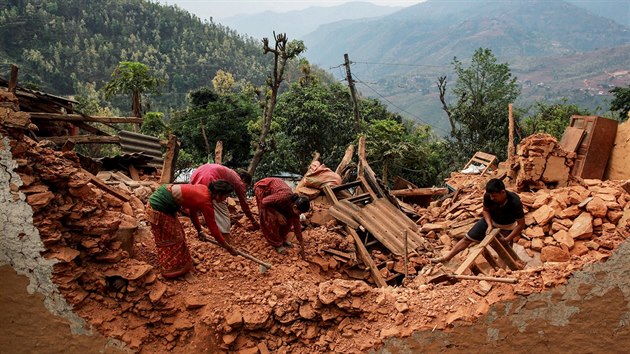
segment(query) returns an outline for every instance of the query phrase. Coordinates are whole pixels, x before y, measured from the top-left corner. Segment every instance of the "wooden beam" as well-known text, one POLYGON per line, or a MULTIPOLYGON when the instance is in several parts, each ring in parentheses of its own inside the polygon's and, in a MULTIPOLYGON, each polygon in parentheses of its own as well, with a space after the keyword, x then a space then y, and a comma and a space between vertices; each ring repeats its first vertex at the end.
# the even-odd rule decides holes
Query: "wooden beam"
POLYGON ((513 157, 515 153, 514 136, 515 124, 513 114, 513 106, 511 102, 508 106, 509 129, 508 134, 508 161, 510 161, 512 157, 513 157))
POLYGON ((365 246, 362 242, 356 231, 347 226, 345 228, 346 232, 350 234, 353 238, 355 242, 357 253, 363 262, 370 270, 372 277, 374 281, 378 287, 387 287, 387 284, 373 260, 365 246))
POLYGON ((39 137, 40 140, 48 140, 53 142, 57 144, 63 144, 68 141, 72 141, 76 144, 113 144, 120 143, 121 139, 117 136, 106 136, 84 135, 79 135, 75 136, 66 136, 44 137, 39 137))
POLYGON ((398 197, 419 196, 445 195, 449 191, 445 188, 413 188, 415 189, 410 189, 390 190, 391 194, 398 197))
POLYGON ((36 112, 34 113, 30 113, 32 119, 50 120, 57 121, 85 122, 113 123, 142 123, 143 119, 136 117, 111 117, 91 116, 76 114, 64 114, 54 113, 36 112))
POLYGON ((223 144, 220 140, 216 142, 215 149, 215 155, 214 162, 217 164, 222 164, 223 144))
POLYGON ((168 141, 166 153, 164 158, 164 162, 161 176, 160 183, 171 183, 173 179, 174 174, 175 164, 177 160, 179 147, 176 135, 171 134, 168 141))
POLYGON ((112 195, 125 202, 129 201, 130 197, 123 192, 110 187, 104 181, 85 170, 81 168, 81 172, 84 173, 90 177, 90 182, 102 190, 112 195))
POLYGON ((357 176, 362 176, 364 171, 364 164, 366 160, 366 146, 365 135, 364 137, 363 135, 359 137, 358 149, 357 150, 358 159, 357 172, 357 176))
POLYGON ((337 167, 335 171, 335 173, 341 176, 341 175, 346 168, 350 163, 352 159, 352 157, 354 153, 354 145, 350 144, 346 149, 345 153, 341 161, 337 167))
POLYGON ((19 68, 15 65, 12 64, 11 67, 10 78, 7 89, 10 92, 14 94, 17 87, 18 77, 18 72, 19 68))

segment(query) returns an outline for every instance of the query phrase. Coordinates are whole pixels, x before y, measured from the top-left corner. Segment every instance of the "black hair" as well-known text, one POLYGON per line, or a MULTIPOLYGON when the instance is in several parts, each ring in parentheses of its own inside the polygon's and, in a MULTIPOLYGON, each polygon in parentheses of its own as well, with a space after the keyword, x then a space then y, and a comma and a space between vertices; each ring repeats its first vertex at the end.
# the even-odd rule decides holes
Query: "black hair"
POLYGON ((217 181, 210 183, 208 186, 209 191, 214 195, 216 194, 219 195, 228 195, 234 191, 233 186, 228 182, 224 180, 217 180, 217 181))
POLYGON ((250 173, 244 170, 240 169, 236 171, 237 172, 240 178, 245 184, 250 185, 252 182, 252 177, 250 173))
POLYGON ((486 185, 486 192, 489 193, 499 193, 505 190, 506 189, 504 184, 502 180, 494 178, 494 179, 489 180, 486 185))
POLYGON ((310 209, 310 201, 307 197, 298 195, 294 193, 291 197, 291 200, 297 208, 301 213, 305 213, 309 211, 310 209))

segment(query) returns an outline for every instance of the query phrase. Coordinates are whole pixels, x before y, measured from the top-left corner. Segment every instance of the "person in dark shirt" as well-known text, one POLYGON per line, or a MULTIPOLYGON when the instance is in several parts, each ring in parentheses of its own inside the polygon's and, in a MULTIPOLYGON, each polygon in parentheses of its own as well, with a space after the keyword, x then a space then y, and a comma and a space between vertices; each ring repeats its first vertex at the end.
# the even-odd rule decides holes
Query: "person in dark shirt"
POLYGON ((465 237, 460 240, 446 256, 438 258, 432 259, 433 262, 445 262, 449 260, 472 244, 481 242, 485 237, 494 228, 500 229, 501 235, 505 237, 504 240, 511 243, 516 236, 520 235, 525 225, 523 207, 519 196, 515 193, 506 190, 503 182, 498 179, 492 179, 486 183, 486 192, 483 199, 483 217, 477 221, 465 237))

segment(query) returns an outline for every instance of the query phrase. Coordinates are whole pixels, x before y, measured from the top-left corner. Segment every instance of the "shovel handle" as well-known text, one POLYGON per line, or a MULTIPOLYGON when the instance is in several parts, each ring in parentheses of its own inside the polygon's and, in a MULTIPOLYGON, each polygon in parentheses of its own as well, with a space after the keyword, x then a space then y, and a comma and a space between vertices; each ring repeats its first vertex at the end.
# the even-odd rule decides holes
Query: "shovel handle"
MULTIPOLYGON (((268 269, 269 269, 273 266, 272 265, 256 258, 256 257, 250 255, 238 249, 234 248, 233 248, 236 253, 243 257, 261 265, 268 269)), ((214 244, 218 246, 220 246, 220 245, 216 240, 206 237, 204 237, 206 241, 214 244)))
POLYGON ((518 279, 514 278, 503 278, 497 277, 479 276, 461 275, 453 274, 452 274, 447 276, 451 277, 450 278, 466 280, 477 280, 481 281, 481 280, 497 282, 508 283, 513 283, 513 284, 518 282, 518 279))

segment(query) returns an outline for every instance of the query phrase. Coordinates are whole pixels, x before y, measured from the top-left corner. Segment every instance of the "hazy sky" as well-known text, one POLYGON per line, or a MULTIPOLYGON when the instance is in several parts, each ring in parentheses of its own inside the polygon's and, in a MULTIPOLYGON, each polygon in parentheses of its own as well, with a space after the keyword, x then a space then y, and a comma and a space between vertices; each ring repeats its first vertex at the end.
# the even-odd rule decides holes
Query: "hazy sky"
MULTIPOLYGON (((220 19, 239 14, 247 14, 258 13, 266 11, 283 12, 302 9, 313 6, 333 6, 342 4, 351 1, 345 0, 319 0, 303 1, 299 0, 295 1, 291 0, 276 1, 254 0, 158 0, 162 3, 172 5, 176 5, 196 15, 202 19, 206 19, 210 17, 214 19, 220 19)), ((360 0, 384 6, 410 6, 422 2, 422 0, 360 0)))

